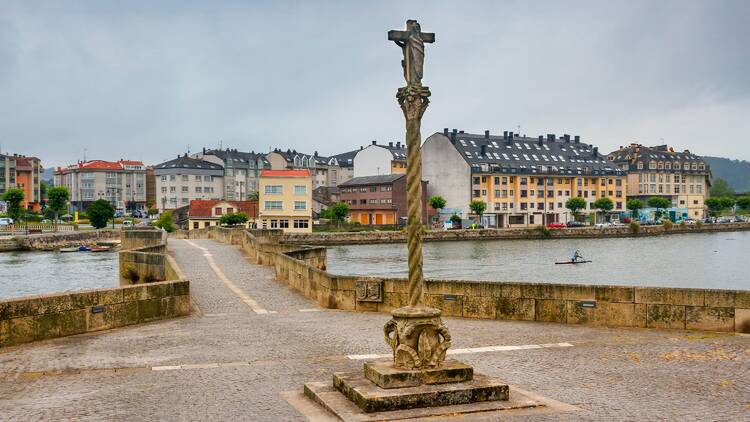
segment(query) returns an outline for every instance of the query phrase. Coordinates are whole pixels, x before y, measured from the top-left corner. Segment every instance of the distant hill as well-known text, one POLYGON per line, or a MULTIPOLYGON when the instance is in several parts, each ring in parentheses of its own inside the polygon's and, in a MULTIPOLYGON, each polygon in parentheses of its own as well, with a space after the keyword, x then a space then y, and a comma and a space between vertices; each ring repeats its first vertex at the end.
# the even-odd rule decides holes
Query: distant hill
POLYGON ((717 157, 703 156, 702 158, 707 162, 711 169, 714 179, 719 178, 725 179, 731 188, 738 192, 750 192, 750 162, 717 157))

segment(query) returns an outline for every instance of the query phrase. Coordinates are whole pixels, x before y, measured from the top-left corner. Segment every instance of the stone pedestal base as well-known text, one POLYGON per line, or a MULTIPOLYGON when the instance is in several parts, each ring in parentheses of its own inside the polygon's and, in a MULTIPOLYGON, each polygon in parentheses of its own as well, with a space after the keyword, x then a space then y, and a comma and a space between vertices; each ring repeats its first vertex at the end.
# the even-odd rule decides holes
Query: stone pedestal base
POLYGON ((391 389, 382 389, 365 378, 362 372, 351 373, 335 373, 333 377, 333 387, 366 413, 428 407, 446 406, 491 401, 503 401, 509 398, 509 385, 477 373, 472 380, 463 382, 391 389))
POLYGON ((364 364, 364 376, 380 388, 387 389, 411 387, 415 387, 426 384, 426 385, 441 384, 469 381, 473 379, 473 368, 467 364, 454 360, 448 359, 440 367, 408 370, 396 367, 392 360, 383 360, 368 362, 364 364))

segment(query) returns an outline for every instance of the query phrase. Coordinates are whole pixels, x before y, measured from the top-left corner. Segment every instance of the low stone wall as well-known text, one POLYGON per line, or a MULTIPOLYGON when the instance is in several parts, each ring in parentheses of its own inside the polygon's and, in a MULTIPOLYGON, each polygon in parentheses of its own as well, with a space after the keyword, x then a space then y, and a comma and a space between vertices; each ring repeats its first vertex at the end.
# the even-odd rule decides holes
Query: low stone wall
POLYGON ((120 246, 122 250, 141 248, 140 247, 157 245, 162 243, 166 244, 167 233, 153 228, 142 228, 126 228, 122 229, 121 243, 120 246))
POLYGON ((119 277, 121 286, 140 283, 149 283, 177 278, 183 278, 173 276, 180 271, 170 267, 176 266, 173 261, 168 260, 167 249, 167 233, 159 230, 146 228, 138 229, 123 230, 121 237, 121 249, 119 253, 119 277))
POLYGON ((4 252, 20 250, 22 249, 17 240, 13 237, 9 237, 5 238, 0 238, 0 252, 4 252))
POLYGON ((11 346, 41 340, 108 329, 180 316, 189 315, 191 306, 189 287, 189 282, 184 280, 162 282, 107 289, 90 290, 71 293, 30 297, 0 301, 0 347, 11 346))
POLYGON ((120 230, 106 229, 98 230, 84 230, 72 232, 60 233, 50 233, 22 236, 16 236, 15 239, 21 249, 32 250, 55 250, 60 248, 73 247, 83 245, 92 246, 101 241, 111 241, 120 239, 120 230))
MULTIPOLYGON (((675 225, 670 229, 660 226, 642 226, 637 234, 632 232, 629 226, 609 227, 600 228, 594 227, 563 229, 552 229, 548 231, 532 228, 461 230, 443 230, 427 231, 423 236, 424 241, 496 240, 501 239, 533 239, 556 238, 601 238, 649 236, 671 234, 716 232, 739 231, 750 230, 750 223, 728 223, 724 224, 684 225, 686 226, 675 225)), ((359 244, 401 243, 406 241, 405 231, 384 231, 382 232, 345 232, 323 233, 288 233, 283 235, 280 241, 287 244, 308 245, 336 245, 359 244)))
MULTIPOLYGON (((750 333, 750 291, 581 285, 529 283, 427 280, 425 298, 428 305, 441 309, 446 316, 489 319, 537 321, 622 327, 667 328, 750 333)), ((388 312, 407 304, 407 280, 401 279, 366 277, 336 276, 325 271, 325 249, 321 247, 299 246, 275 243, 284 238, 279 231, 240 230, 211 227, 200 235, 238 245, 258 264, 274 266, 277 280, 294 288, 323 307, 346 310, 388 312)))

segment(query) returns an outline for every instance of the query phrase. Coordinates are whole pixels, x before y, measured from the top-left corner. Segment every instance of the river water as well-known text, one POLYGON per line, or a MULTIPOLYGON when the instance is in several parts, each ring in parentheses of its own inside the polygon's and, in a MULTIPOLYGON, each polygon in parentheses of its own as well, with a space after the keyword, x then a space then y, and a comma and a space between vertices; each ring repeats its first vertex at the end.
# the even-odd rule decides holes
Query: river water
POLYGON ((99 288, 115 287, 119 285, 118 270, 118 254, 114 252, 103 252, 99 253, 83 252, 66 253, 52 252, 5 252, 0 254, 0 300, 8 298, 99 288))
MULTIPOLYGON (((687 234, 634 238, 459 241, 429 242, 424 244, 424 270, 426 278, 464 280, 623 285, 750 290, 750 231, 721 233, 687 234), (576 249, 592 263, 577 265, 554 265, 556 261, 569 260, 576 249)), ((328 269, 331 273, 343 275, 368 275, 390 277, 403 277, 407 275, 406 244, 336 246, 328 248, 328 269)))

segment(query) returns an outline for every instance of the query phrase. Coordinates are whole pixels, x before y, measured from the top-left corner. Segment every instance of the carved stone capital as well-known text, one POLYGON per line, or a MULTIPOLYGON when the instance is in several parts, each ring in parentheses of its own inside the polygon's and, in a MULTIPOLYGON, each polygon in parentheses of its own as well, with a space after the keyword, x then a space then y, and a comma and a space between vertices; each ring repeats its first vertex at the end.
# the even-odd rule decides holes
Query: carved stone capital
POLYGON ((421 119, 425 111, 429 104, 429 98, 431 94, 429 88, 421 85, 422 84, 410 84, 405 87, 399 88, 397 92, 397 100, 407 120, 421 119))
POLYGON ((447 349, 451 346, 451 338, 447 328, 442 322, 440 315, 440 310, 426 307, 407 307, 393 310, 393 319, 387 322, 384 328, 385 341, 393 350, 394 365, 399 368, 410 369, 435 368, 443 363, 447 349))

